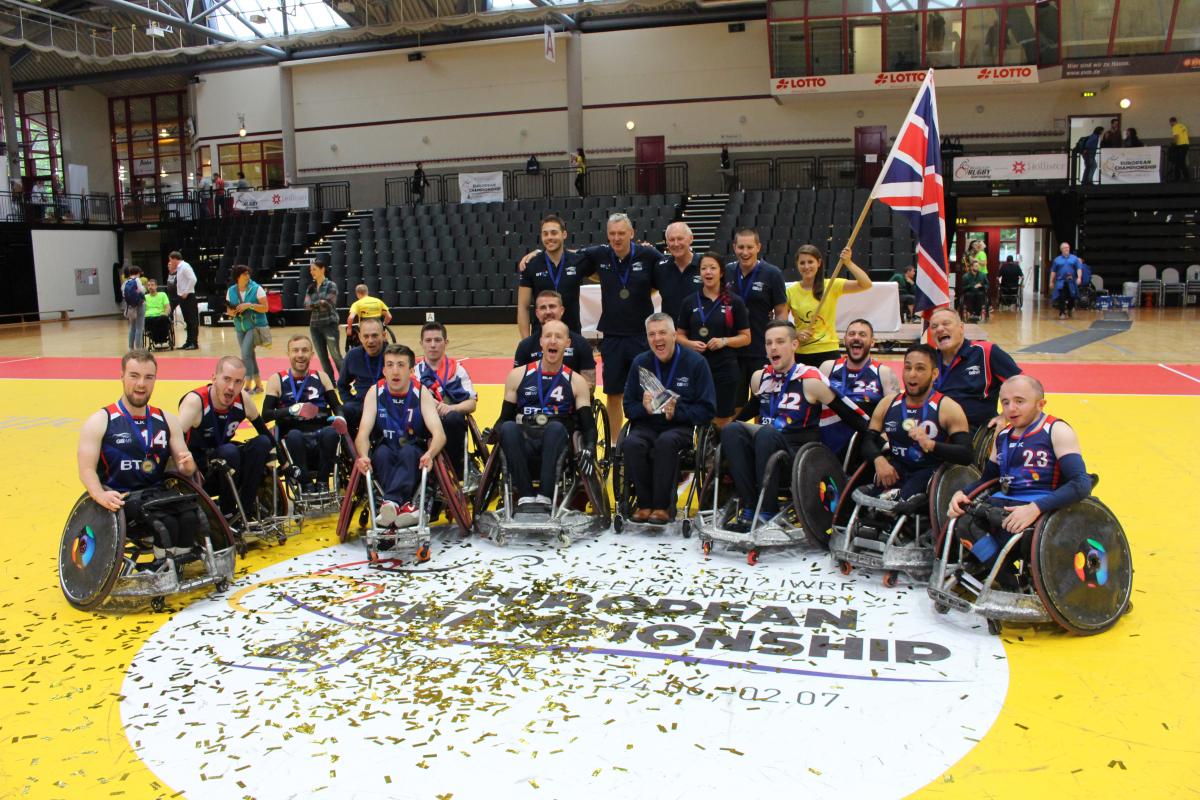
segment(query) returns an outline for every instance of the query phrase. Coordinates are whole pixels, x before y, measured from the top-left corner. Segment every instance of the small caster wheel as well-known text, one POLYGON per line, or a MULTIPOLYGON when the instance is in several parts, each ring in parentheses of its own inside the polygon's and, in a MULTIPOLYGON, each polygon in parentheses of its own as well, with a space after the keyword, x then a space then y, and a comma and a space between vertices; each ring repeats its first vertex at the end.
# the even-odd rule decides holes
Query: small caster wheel
POLYGON ((496 545, 503 547, 507 545, 508 541, 508 535, 501 531, 499 531, 494 535, 493 540, 496 545))
POLYGON ((614 532, 618 534, 622 533, 624 525, 624 519, 622 515, 618 514, 613 517, 613 528, 614 532))
POLYGON ((370 562, 375 562, 379 560, 378 551, 374 548, 369 548, 367 551, 367 557, 370 562))
POLYGON ((235 548, 237 555, 241 558, 246 558, 248 551, 248 546, 244 539, 242 539, 237 541, 235 548))
POLYGON ((945 615, 949 612, 950 608, 948 605, 939 602, 934 604, 935 612, 941 615, 945 615))
POLYGON ((751 566, 756 566, 759 560, 759 552, 756 548, 747 552, 747 563, 751 566))
POLYGON ((712 542, 708 540, 702 542, 702 550, 705 556, 707 556, 711 553, 712 549, 712 542))
POLYGON ((987 619, 987 627, 989 634, 999 636, 1001 633, 1001 625, 1000 621, 993 619, 987 619))
POLYGON ((892 588, 896 586, 898 581, 898 573, 895 571, 888 571, 883 574, 883 584, 885 587, 892 588))
POLYGON ((691 520, 686 519, 681 522, 681 531, 683 538, 691 538, 692 533, 691 528, 691 520))
POLYGON ((430 547, 427 545, 422 545, 417 551, 415 557, 417 563, 423 563, 428 562, 431 558, 430 547))
POLYGON ((569 535, 565 533, 559 533, 556 538, 556 545, 561 549, 567 549, 571 544, 571 539, 569 535))
POLYGON ((226 591, 229 587, 229 582, 225 579, 221 579, 215 584, 215 588, 216 592, 221 593, 226 591))
POLYGON ((364 507, 360 512, 358 516, 358 524, 359 528, 366 528, 368 523, 368 510, 364 507))
POLYGON ((852 565, 847 561, 839 561, 839 569, 842 575, 849 575, 852 570, 852 565))
POLYGON ((285 535, 282 535, 278 537, 277 545, 282 546, 286 544, 289 538, 285 535))
POLYGON ((151 599, 151 608, 156 613, 162 613, 165 609, 165 599, 161 596, 156 596, 151 599))

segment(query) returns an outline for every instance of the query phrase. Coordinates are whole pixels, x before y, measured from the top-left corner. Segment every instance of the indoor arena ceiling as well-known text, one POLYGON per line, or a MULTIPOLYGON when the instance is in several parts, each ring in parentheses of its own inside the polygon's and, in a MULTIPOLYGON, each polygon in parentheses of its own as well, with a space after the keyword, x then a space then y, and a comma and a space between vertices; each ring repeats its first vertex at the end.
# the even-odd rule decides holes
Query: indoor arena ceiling
MULTIPOLYGON (((161 91, 163 76, 174 75, 179 82, 204 71, 356 53, 541 33, 543 23, 586 32, 696 22, 763 18, 766 4, 760 0, 725 2, 706 0, 603 0, 556 5, 549 0, 532 0, 532 7, 488 11, 488 0, 299 0, 300 10, 307 4, 345 27, 276 36, 265 29, 266 15, 233 12, 235 0, 0 0, 0 45, 12 56, 13 78, 18 89, 91 84, 109 94, 125 94, 143 83, 161 91)), ((280 0, 260 0, 264 11, 278 13, 280 0)), ((294 5, 286 19, 298 19, 294 5)))

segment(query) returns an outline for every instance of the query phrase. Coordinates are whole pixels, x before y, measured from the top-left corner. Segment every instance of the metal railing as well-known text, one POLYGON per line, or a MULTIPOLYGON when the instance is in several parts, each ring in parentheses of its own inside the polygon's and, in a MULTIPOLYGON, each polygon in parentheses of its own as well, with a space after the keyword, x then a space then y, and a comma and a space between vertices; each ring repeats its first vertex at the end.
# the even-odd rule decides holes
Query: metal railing
POLYGON ((784 189, 803 188, 809 188, 816 185, 818 159, 814 157, 789 157, 775 160, 775 175, 778 188, 784 189))
POLYGON ((761 158, 763 159, 742 159, 734 161, 733 169, 738 188, 742 190, 755 190, 775 188, 775 163, 773 159, 761 158))
POLYGON ((311 194, 314 210, 325 210, 348 211, 351 207, 350 181, 333 181, 331 182, 321 182, 307 185, 311 187, 311 194))
POLYGON ((0 221, 45 224, 76 224, 109 225, 115 222, 115 208, 112 196, 101 194, 53 194, 2 192, 0 196, 0 221))

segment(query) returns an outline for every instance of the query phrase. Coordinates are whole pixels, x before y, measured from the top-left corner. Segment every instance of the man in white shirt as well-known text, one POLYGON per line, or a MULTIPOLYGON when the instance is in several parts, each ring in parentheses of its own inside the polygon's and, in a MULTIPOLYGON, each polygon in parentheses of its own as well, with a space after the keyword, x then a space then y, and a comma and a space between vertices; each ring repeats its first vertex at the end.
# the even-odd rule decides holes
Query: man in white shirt
POLYGON ((195 292, 197 280, 194 270, 188 262, 184 261, 179 251, 171 251, 168 260, 169 282, 174 284, 178 305, 182 310, 186 331, 186 340, 181 350, 197 350, 198 318, 197 298, 195 292))

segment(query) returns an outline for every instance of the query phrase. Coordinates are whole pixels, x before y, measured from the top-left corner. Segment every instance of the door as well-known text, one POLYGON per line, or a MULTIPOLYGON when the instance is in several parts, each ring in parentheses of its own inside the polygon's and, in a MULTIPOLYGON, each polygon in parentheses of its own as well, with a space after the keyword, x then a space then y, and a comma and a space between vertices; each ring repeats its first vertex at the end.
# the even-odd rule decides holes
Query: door
POLYGON ((649 137, 636 137, 635 142, 636 176, 636 193, 641 194, 665 194, 665 177, 663 165, 665 158, 665 140, 663 136, 651 136, 649 137))
POLYGON ((855 139, 856 187, 872 189, 877 179, 887 152, 887 126, 855 126, 855 139))

